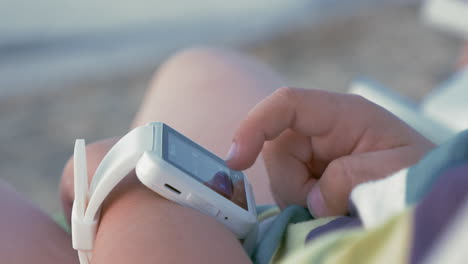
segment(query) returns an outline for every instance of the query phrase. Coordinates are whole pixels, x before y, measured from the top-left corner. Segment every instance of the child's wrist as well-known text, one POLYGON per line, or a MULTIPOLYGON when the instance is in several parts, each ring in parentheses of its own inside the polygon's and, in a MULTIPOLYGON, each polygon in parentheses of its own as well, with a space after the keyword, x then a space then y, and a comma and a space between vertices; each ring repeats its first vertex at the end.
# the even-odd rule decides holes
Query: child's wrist
MULTIPOLYGON (((113 261, 117 259, 122 263, 148 263, 144 260, 167 260, 174 263, 185 262, 203 263, 212 262, 211 255, 218 255, 215 259, 222 259, 222 253, 213 253, 214 245, 223 245, 240 253, 244 251, 233 233, 214 219, 190 208, 184 207, 166 199, 149 189, 138 181, 136 176, 133 172, 115 189, 104 203, 93 252, 93 258, 96 262, 103 261, 113 261), (198 241, 195 248, 193 241, 198 241), (198 260, 191 256, 197 256, 198 260)), ((236 258, 246 259, 242 255, 236 258)))

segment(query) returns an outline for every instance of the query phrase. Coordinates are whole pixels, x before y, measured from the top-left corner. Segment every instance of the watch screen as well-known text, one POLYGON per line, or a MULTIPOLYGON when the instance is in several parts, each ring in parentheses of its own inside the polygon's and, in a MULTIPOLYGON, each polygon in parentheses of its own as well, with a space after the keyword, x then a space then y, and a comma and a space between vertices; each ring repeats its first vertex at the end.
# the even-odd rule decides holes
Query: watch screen
POLYGON ((244 176, 241 172, 232 170, 228 168, 223 160, 192 141, 164 124, 163 141, 163 158, 171 164, 202 183, 227 199, 233 202, 242 208, 248 210, 245 188, 244 176))

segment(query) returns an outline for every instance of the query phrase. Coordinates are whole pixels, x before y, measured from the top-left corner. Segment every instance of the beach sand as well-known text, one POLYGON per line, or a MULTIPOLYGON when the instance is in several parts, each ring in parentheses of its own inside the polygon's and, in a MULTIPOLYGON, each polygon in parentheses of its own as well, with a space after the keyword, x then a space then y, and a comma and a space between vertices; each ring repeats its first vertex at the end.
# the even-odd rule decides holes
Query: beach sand
MULTIPOLYGON (((461 42, 452 36, 438 32, 421 24, 417 7, 382 10, 360 17, 344 19, 321 25, 307 25, 253 45, 234 47, 268 64, 280 74, 286 77, 290 86, 317 88, 338 91, 346 91, 350 81, 357 77, 365 76, 376 80, 415 101, 419 100, 451 74, 461 42)), ((45 210, 50 213, 60 210, 58 186, 62 168, 72 152, 75 138, 84 138, 89 142, 104 138, 125 134, 137 109, 149 80, 161 61, 156 61, 152 64, 111 75, 103 74, 72 82, 52 85, 63 87, 59 89, 39 89, 35 92, 0 98, 0 177, 9 182, 28 198, 45 210)))

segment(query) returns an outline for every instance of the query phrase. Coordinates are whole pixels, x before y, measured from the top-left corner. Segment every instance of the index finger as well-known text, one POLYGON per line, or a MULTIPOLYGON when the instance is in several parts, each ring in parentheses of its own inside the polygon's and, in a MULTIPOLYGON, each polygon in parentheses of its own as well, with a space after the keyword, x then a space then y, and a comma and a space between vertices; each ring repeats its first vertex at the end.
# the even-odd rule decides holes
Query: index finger
POLYGON ((292 129, 302 134, 310 136, 319 136, 328 134, 337 122, 343 109, 343 105, 347 97, 342 94, 318 90, 284 87, 277 90, 254 107, 240 125, 234 136, 233 145, 226 161, 229 167, 239 170, 243 170, 253 165, 263 146, 264 142, 275 138, 288 128, 292 129))

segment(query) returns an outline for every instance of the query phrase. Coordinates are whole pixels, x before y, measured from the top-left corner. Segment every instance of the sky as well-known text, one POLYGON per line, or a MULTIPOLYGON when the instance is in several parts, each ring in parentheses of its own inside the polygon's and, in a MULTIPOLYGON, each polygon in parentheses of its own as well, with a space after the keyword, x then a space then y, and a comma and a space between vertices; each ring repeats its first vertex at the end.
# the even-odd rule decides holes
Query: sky
POLYGON ((152 61, 177 49, 197 44, 222 45, 243 44, 269 37, 273 34, 299 26, 305 23, 313 23, 332 15, 359 9, 364 6, 416 0, 238 0, 232 1, 214 0, 60 0, 0 0, 0 96, 23 91, 17 87, 31 87, 30 80, 42 83, 79 74, 84 76, 89 72, 110 71, 116 68, 152 61))

